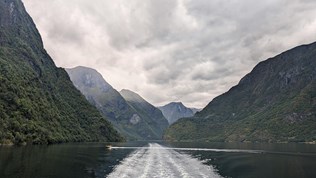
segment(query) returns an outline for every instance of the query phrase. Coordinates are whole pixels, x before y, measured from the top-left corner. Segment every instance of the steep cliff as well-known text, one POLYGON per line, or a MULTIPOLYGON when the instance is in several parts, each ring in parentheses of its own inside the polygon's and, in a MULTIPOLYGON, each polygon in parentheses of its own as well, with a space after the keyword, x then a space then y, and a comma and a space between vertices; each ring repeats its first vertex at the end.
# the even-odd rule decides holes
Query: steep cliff
POLYGON ((102 117, 96 108, 91 105, 84 97, 73 85, 64 69, 56 67, 53 61, 43 47, 43 43, 34 23, 26 11, 21 0, 0 0, 0 143, 8 144, 13 143, 32 143, 36 144, 64 142, 91 141, 115 141, 123 139, 116 131, 108 121, 102 117))

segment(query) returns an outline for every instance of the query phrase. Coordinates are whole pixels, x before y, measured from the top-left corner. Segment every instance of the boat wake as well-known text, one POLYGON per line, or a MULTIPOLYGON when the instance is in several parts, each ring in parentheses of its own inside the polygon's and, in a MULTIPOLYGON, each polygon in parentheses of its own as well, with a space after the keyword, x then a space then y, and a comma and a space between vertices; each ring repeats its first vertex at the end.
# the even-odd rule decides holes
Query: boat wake
MULTIPOLYGON (((205 165, 199 159, 194 158, 187 154, 176 152, 174 149, 165 147, 155 143, 151 143, 148 147, 140 147, 138 148, 128 156, 122 160, 120 164, 115 167, 112 173, 111 173, 106 177, 111 178, 164 178, 176 178, 180 177, 187 178, 220 178, 221 176, 216 173, 215 169, 211 166, 205 165)), ((112 147, 112 149, 119 149, 119 147, 112 147)))

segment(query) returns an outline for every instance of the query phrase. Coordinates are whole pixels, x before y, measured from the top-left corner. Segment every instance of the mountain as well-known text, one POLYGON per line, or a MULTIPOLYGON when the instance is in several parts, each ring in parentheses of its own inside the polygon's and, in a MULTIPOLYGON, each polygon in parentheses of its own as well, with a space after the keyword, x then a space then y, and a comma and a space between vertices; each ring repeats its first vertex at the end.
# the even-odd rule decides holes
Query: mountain
POLYGON ((248 74, 240 80, 239 84, 233 87, 227 92, 215 98, 200 112, 193 117, 189 118, 181 119, 170 127, 166 132, 164 138, 170 140, 187 140, 210 141, 238 141, 281 142, 303 142, 316 140, 316 54, 316 43, 297 47, 260 63, 248 74))
POLYGON ((31 18, 27 13, 21 0, 0 0, 0 144, 23 144, 27 143, 40 144, 67 142, 90 141, 115 141, 122 140, 122 138, 107 120, 102 117, 97 109, 91 105, 84 97, 73 85, 64 69, 56 67, 53 61, 44 49, 41 37, 36 27, 31 18))
POLYGON ((165 118, 160 110, 142 98, 142 97, 135 93, 129 90, 124 89, 119 92, 132 108, 136 110, 140 117, 135 117, 135 120, 145 121, 147 125, 151 128, 152 132, 159 136, 158 139, 161 139, 164 131, 168 126, 168 122, 166 118, 165 118))
POLYGON ((198 110, 199 109, 194 109, 194 111, 190 108, 185 107, 182 102, 172 102, 164 106, 158 108, 162 111, 162 112, 165 117, 168 121, 170 125, 177 121, 178 119, 188 117, 192 117, 198 110))
POLYGON ((114 89, 111 85, 106 82, 100 73, 93 69, 85 67, 78 67, 71 69, 66 69, 72 81, 77 88, 83 93, 90 103, 97 107, 100 112, 109 119, 116 128, 129 140, 136 140, 161 139, 163 130, 168 126, 164 123, 155 121, 156 118, 149 114, 144 114, 147 106, 143 108, 141 107, 136 109, 123 98, 119 92, 114 89))
POLYGON ((196 113, 201 111, 201 109, 195 108, 190 108, 193 112, 193 114, 197 114, 196 113))

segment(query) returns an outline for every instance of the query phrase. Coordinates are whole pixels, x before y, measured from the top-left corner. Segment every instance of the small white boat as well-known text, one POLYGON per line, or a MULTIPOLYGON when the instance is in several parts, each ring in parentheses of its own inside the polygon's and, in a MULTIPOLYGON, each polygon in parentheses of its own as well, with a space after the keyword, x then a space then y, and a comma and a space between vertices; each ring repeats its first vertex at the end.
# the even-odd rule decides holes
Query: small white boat
POLYGON ((106 145, 106 147, 109 151, 110 150, 112 149, 112 145, 106 145))

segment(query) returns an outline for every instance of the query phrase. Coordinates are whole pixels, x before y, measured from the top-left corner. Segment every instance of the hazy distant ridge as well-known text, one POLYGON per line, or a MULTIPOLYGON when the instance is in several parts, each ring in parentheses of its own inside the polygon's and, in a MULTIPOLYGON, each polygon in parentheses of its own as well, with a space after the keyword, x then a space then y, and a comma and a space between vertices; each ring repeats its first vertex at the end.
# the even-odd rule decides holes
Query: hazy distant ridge
POLYGON ((159 107, 159 108, 162 112, 165 117, 168 121, 170 125, 177 121, 178 119, 186 117, 191 117, 200 109, 194 109, 196 108, 190 109, 192 108, 187 108, 187 107, 182 104, 184 103, 178 102, 172 102, 164 106, 159 107))

